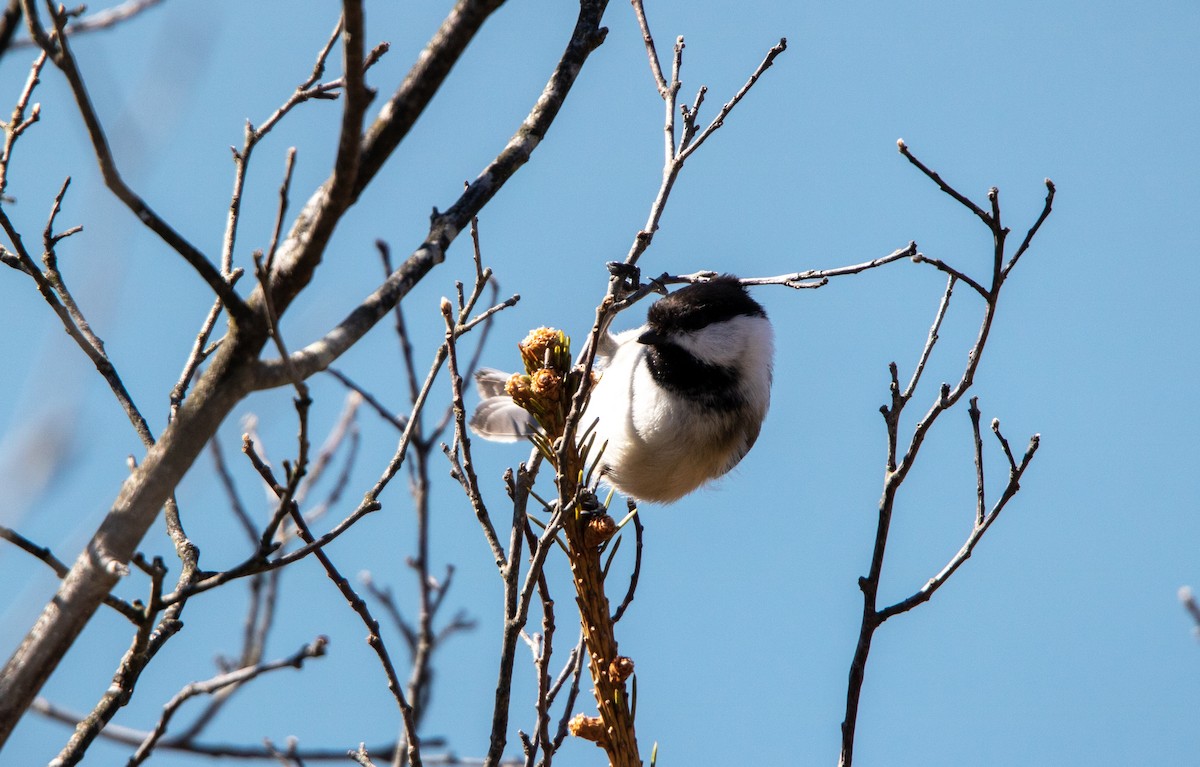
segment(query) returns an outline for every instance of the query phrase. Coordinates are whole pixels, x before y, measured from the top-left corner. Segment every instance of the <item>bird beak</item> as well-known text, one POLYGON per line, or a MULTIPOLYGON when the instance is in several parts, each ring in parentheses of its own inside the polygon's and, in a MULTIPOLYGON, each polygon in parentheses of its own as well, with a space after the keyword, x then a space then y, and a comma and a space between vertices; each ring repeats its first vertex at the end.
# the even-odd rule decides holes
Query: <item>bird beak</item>
POLYGON ((638 342, 645 345, 653 345, 663 343, 665 340, 664 336, 651 329, 642 333, 637 339, 638 342))

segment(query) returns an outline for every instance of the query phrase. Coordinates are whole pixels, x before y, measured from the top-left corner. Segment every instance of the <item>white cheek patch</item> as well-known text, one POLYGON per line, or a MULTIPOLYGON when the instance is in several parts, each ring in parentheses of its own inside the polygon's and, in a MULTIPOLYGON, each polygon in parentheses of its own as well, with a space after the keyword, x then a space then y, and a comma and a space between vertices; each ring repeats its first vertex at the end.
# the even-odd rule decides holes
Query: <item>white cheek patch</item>
POLYGON ((729 320, 711 324, 700 329, 677 335, 671 338, 676 344, 704 363, 726 367, 736 367, 740 365, 770 367, 773 354, 773 328, 766 318, 759 316, 739 315, 729 320))

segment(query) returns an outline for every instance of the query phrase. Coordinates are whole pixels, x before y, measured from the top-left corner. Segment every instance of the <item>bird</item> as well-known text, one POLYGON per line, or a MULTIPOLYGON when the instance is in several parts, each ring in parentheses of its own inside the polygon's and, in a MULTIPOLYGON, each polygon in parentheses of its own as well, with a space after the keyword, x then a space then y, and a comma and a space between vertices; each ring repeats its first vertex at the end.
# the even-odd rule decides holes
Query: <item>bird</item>
MULTIPOLYGON (((733 469, 754 445, 769 407, 775 334, 765 311, 734 275, 721 275, 677 289, 650 306, 645 325, 601 338, 595 368, 601 373, 580 422, 580 431, 595 433, 595 446, 603 446, 599 466, 601 480, 639 502, 672 503, 733 469)), ((500 441, 515 441, 535 430, 532 419, 503 392, 508 375, 486 368, 475 376, 481 400, 469 424, 480 437, 500 441)))

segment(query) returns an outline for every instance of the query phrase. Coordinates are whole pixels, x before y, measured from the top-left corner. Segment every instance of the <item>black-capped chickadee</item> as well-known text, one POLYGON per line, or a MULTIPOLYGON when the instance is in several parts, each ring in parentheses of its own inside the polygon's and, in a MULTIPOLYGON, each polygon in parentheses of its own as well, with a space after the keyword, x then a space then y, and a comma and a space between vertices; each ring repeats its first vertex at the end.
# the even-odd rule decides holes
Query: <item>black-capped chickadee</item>
MULTIPOLYGON (((581 422, 581 432, 595 421, 596 446, 606 443, 600 466, 602 478, 623 493, 643 501, 672 502, 729 471, 745 456, 756 440, 769 405, 773 352, 773 329, 762 306, 752 299, 736 278, 726 275, 679 289, 651 305, 645 325, 602 340, 595 367, 601 373, 581 422)), ((483 369, 476 377, 482 400, 470 422, 473 432, 485 438, 506 442, 521 438, 534 428, 529 416, 504 393, 505 373, 483 369)))

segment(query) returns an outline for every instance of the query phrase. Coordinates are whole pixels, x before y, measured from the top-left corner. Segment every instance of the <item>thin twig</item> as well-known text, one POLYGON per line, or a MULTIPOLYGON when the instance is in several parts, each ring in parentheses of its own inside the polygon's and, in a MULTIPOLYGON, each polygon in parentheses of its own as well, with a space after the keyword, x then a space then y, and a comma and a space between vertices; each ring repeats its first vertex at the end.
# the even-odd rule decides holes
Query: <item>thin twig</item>
MULTIPOLYGON (((1001 268, 1008 230, 1001 225, 998 190, 990 190, 988 197, 992 210, 990 214, 948 185, 939 175, 919 161, 900 140, 899 151, 944 192, 980 218, 988 228, 993 248, 992 284, 988 288, 940 261, 919 257, 950 274, 935 320, 909 385, 901 393, 896 363, 890 365, 891 404, 881 408, 887 427, 887 469, 879 505, 877 527, 869 571, 858 582, 864 598, 859 636, 850 668, 839 766, 851 767, 859 703, 872 637, 883 621, 927 601, 970 556, 976 544, 1019 488, 1019 481, 1037 449, 1040 440, 1035 434, 1021 462, 1016 461, 995 420, 992 427, 1010 463, 1010 480, 990 511, 984 514, 984 475, 978 410, 974 398, 968 411, 972 421, 977 491, 973 526, 966 543, 944 568, 909 598, 883 609, 877 607, 884 556, 898 492, 914 464, 928 432, 941 415, 955 405, 972 386, 995 316, 998 297, 1009 271, 1001 268), (916 424, 902 452, 898 443, 901 413, 910 400, 934 346, 956 280, 964 280, 984 298, 983 320, 958 381, 954 384, 943 383, 933 403, 916 424)), ((1031 231, 1040 227, 1041 218, 1031 231)))
POLYGON ((991 229, 994 223, 990 215, 964 195, 946 183, 941 176, 915 157, 910 151, 903 139, 897 139, 897 146, 900 153, 912 164, 929 178, 945 193, 957 201, 977 216, 991 229))
MULTIPOLYGON (((65 34, 73 36, 94 31, 110 29, 160 4, 164 0, 127 0, 121 4, 101 10, 73 21, 65 30, 65 34)), ((32 47, 37 43, 31 38, 24 38, 13 41, 12 48, 17 49, 32 47)))
POLYGON ((650 65, 651 73, 654 78, 661 96, 666 100, 668 86, 659 60, 656 47, 648 25, 644 9, 643 0, 632 0, 632 5, 642 34, 650 65))
POLYGON ((1031 226, 1021 244, 1010 260, 1003 269, 1002 277, 1007 277, 1020 258, 1028 249, 1033 239, 1051 212, 1056 189, 1051 179, 1046 178, 1044 182, 1047 189, 1047 194, 1042 211, 1033 226, 1031 226))
MULTIPOLYGON (((16 141, 24 132, 40 118, 40 105, 35 103, 27 118, 26 111, 34 90, 40 81, 40 75, 48 57, 46 52, 42 51, 32 64, 24 86, 13 109, 9 121, 3 125, 4 131, 4 141, 3 148, 0 152, 0 200, 7 188, 7 173, 16 141)), ((7 24, 10 15, 6 13, 4 19, 7 24)))
POLYGON ((778 56, 786 50, 787 46, 786 38, 781 38, 779 42, 771 48, 747 81, 728 103, 723 105, 717 116, 694 141, 680 151, 680 160, 685 159, 693 153, 718 129, 723 126, 725 120, 733 109, 746 95, 765 71, 771 67, 778 56))
MULTIPOLYGON (((379 631, 379 624, 366 604, 336 567, 322 548, 316 548, 314 553, 327 575, 368 629, 367 641, 384 669, 387 685, 398 705, 404 725, 409 760, 413 767, 421 767, 420 745, 413 716, 413 710, 405 696, 389 653, 379 631)), ((253 465, 277 496, 281 505, 286 506, 302 540, 311 547, 316 541, 289 493, 290 487, 281 486, 269 469, 249 445, 246 453, 253 465)), ((303 454, 300 455, 289 480, 304 473, 303 454)), ((297 408, 302 424, 306 419, 306 405, 298 399, 297 408)), ((302 425, 301 434, 305 431, 302 425)))
POLYGON ((224 688, 241 685, 266 673, 284 668, 301 668, 305 660, 323 656, 328 640, 322 635, 287 658, 246 667, 218 675, 204 682, 195 682, 187 685, 168 701, 154 729, 143 742, 129 761, 130 767, 143 763, 150 755, 165 734, 172 717, 187 700, 198 695, 210 695, 224 688))
POLYGON ((253 318, 250 310, 233 289, 229 282, 207 258, 164 220, 138 195, 125 183, 118 169, 104 131, 86 88, 66 38, 66 13, 50 8, 56 37, 52 42, 41 29, 35 0, 23 0, 24 11, 30 26, 32 36, 66 77, 91 142, 98 166, 107 187, 141 222, 184 258, 218 296, 231 316, 242 322, 251 322, 253 318))
POLYGON ((1007 503, 1019 491, 1019 482, 1040 444, 1040 436, 1034 434, 1021 461, 1015 467, 1001 496, 982 519, 977 521, 963 546, 945 566, 919 590, 909 597, 879 611, 878 615, 881 622, 893 616, 907 611, 928 600, 971 555, 983 535, 1003 510, 1007 503))
MULTIPOLYGON (((60 579, 65 577, 70 569, 51 552, 49 548, 35 544, 27 538, 6 526, 0 524, 0 538, 8 541, 50 567, 60 579)), ((108 593, 102 603, 112 608, 136 625, 140 625, 144 618, 143 612, 136 607, 108 593)))
POLYGON ((924 346, 917 364, 914 369, 908 384, 900 395, 901 400, 908 401, 913 395, 924 371, 934 347, 939 339, 939 332, 953 294, 953 289, 957 278, 951 274, 948 280, 924 346))

